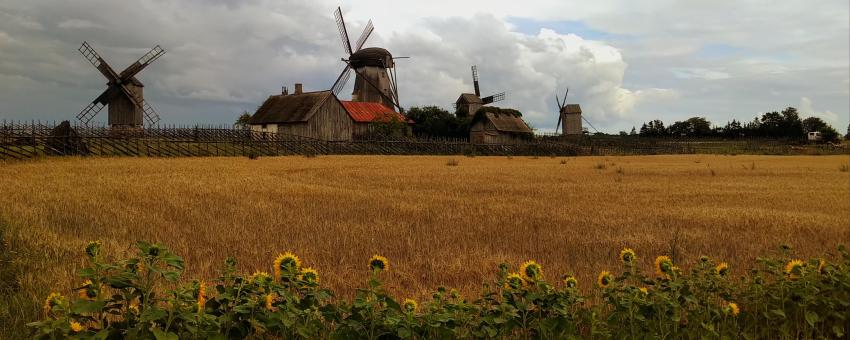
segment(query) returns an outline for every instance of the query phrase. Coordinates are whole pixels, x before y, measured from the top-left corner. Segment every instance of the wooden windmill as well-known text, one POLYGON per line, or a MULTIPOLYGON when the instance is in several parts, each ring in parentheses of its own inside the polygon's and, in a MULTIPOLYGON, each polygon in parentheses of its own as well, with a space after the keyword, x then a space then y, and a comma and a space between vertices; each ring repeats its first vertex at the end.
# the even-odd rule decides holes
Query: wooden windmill
POLYGON ((587 122, 592 128, 598 132, 586 118, 582 116, 582 110, 579 104, 566 104, 567 97, 569 92, 569 88, 567 88, 562 102, 558 97, 556 93, 555 98, 559 110, 558 121, 555 131, 556 135, 558 132, 558 128, 562 128, 563 135, 584 135, 584 130, 582 126, 582 121, 587 122))
POLYGON ((374 29, 370 19, 357 41, 353 49, 352 48, 342 14, 341 9, 338 7, 334 14, 340 35, 344 51, 349 57, 341 60, 347 64, 333 85, 332 90, 334 94, 338 94, 346 84, 352 70, 356 73, 354 88, 352 94, 352 102, 373 102, 380 103, 390 108, 397 108, 400 112, 404 112, 399 103, 393 55, 385 49, 377 47, 362 48, 374 29))
POLYGON ((143 118, 149 126, 156 126, 160 119, 158 115, 144 99, 143 92, 143 84, 134 76, 166 52, 158 45, 129 66, 120 73, 116 73, 111 67, 85 40, 78 50, 94 67, 100 71, 107 80, 107 89, 95 99, 76 116, 86 126, 105 106, 109 106, 108 115, 108 122, 111 127, 128 128, 137 128, 143 126, 143 118))
POLYGON ((477 110, 482 106, 496 102, 501 101, 505 99, 505 92, 502 92, 482 98, 480 96, 479 80, 477 66, 472 65, 471 69, 472 71, 474 90, 474 94, 468 93, 464 93, 460 95, 455 104, 458 113, 462 115, 474 115, 477 110))

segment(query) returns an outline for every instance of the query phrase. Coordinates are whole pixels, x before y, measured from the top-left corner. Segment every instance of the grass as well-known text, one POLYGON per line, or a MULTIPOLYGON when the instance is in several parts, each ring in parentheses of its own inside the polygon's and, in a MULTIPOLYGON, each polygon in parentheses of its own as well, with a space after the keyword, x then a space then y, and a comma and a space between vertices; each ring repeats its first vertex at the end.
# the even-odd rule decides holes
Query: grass
POLYGON ((106 254, 128 254, 136 239, 163 243, 186 258, 189 277, 213 279, 227 256, 236 256, 241 271, 268 270, 275 255, 292 250, 324 273, 321 283, 348 298, 368 280, 363 260, 376 253, 389 257, 393 270, 386 273, 386 287, 392 294, 422 298, 442 284, 475 296, 500 262, 517 263, 533 258, 545 266, 548 275, 576 274, 582 289, 588 289, 600 270, 618 267, 616 251, 626 245, 640 252, 639 266, 649 269, 653 256, 666 253, 693 264, 701 254, 736 264, 733 274, 753 265, 755 257, 768 254, 780 244, 790 244, 800 257, 816 256, 850 240, 850 190, 846 173, 834 170, 846 162, 846 156, 693 156, 573 157, 566 166, 541 159, 490 157, 467 158, 462 167, 448 167, 444 157, 350 156, 231 158, 147 158, 51 159, 6 164, 0 167, 0 224, 5 223, 2 258, 10 258, 12 274, 19 284, 0 298, 0 329, 13 330, 37 318, 41 302, 52 289, 66 292, 80 283, 75 274, 84 263, 82 248, 89 240, 102 239, 106 254), (614 184, 604 166, 609 161, 629 164, 629 180, 614 184), (697 158, 722 171, 708 174, 697 158))

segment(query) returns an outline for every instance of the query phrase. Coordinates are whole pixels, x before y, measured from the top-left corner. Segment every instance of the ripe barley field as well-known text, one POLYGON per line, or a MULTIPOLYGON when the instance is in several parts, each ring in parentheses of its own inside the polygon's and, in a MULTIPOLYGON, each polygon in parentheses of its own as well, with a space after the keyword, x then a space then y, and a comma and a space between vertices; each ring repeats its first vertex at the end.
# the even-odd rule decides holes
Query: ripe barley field
POLYGON ((0 226, 8 264, 4 275, 17 281, 10 306, 31 304, 31 308, 7 309, 7 318, 33 318, 43 297, 51 290, 69 291, 79 283, 74 273, 84 264, 83 246, 90 240, 103 240, 105 254, 128 255, 137 239, 163 243, 187 260, 187 277, 213 280, 228 255, 237 258, 241 271, 270 270, 275 255, 288 250, 300 255, 305 265, 319 269, 321 282, 345 298, 367 283, 367 258, 376 253, 390 258, 390 270, 382 274, 389 291, 399 297, 424 297, 439 286, 454 287, 474 296, 495 273, 500 262, 516 265, 529 258, 540 262, 549 278, 573 272, 587 290, 600 270, 618 268, 617 254, 623 246, 635 249, 645 270, 656 255, 667 254, 682 263, 691 263, 702 254, 729 262, 735 274, 744 274, 758 256, 771 254, 781 244, 789 244, 800 257, 830 254, 838 243, 850 244, 850 175, 846 170, 848 156, 735 156, 681 155, 667 156, 544 158, 515 157, 381 156, 344 156, 248 158, 151 158, 49 159, 0 165, 0 226))

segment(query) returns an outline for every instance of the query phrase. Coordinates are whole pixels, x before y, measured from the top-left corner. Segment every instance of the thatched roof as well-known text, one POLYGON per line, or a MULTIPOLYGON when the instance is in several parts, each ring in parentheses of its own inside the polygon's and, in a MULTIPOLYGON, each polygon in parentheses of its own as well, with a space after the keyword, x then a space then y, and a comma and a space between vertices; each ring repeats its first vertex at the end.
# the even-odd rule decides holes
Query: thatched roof
POLYGON ((462 93, 458 98, 455 103, 462 104, 472 104, 474 103, 483 104, 483 103, 480 97, 475 95, 476 94, 468 93, 462 93))
POLYGON ((533 133, 533 132, 524 121, 518 111, 510 109, 501 109, 493 107, 489 110, 479 110, 473 119, 472 123, 474 124, 479 121, 490 121, 497 130, 501 132, 518 133, 533 133))
POLYGON ((579 104, 567 104, 561 109, 562 113, 571 114, 578 114, 583 113, 579 104))
POLYGON ((269 97, 257 110, 249 122, 249 124, 287 123, 304 122, 310 119, 318 108, 327 100, 333 96, 332 91, 319 91, 299 94, 281 95, 274 95, 269 97))

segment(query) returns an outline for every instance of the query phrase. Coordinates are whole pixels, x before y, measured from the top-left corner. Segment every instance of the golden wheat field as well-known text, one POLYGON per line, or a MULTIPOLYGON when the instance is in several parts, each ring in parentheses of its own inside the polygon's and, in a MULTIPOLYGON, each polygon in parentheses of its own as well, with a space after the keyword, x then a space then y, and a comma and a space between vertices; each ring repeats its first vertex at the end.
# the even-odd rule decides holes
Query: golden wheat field
POLYGON ((752 266, 757 256, 769 254, 781 244, 790 244, 801 257, 832 252, 839 243, 850 243, 850 178, 846 172, 847 156, 684 156, 584 157, 570 158, 410 156, 324 156, 316 157, 155 159, 151 158, 53 159, 0 165, 0 219, 6 224, 5 241, 19 270, 22 294, 38 302, 52 289, 68 291, 78 283, 74 273, 84 264, 83 246, 90 240, 103 240, 106 254, 127 255, 136 240, 162 242, 187 260, 187 277, 214 279, 227 256, 237 257, 241 271, 270 270, 274 256, 288 250, 300 255, 305 265, 319 269, 322 283, 346 297, 367 283, 367 258, 376 253, 390 258, 390 270, 383 275, 391 292, 400 297, 423 297, 442 284, 475 295, 503 261, 514 265, 531 258, 543 264, 547 278, 574 272, 585 290, 599 271, 616 268, 619 249, 633 247, 646 269, 655 255, 672 253, 682 263, 692 262, 702 254, 728 261, 739 275, 752 266))

